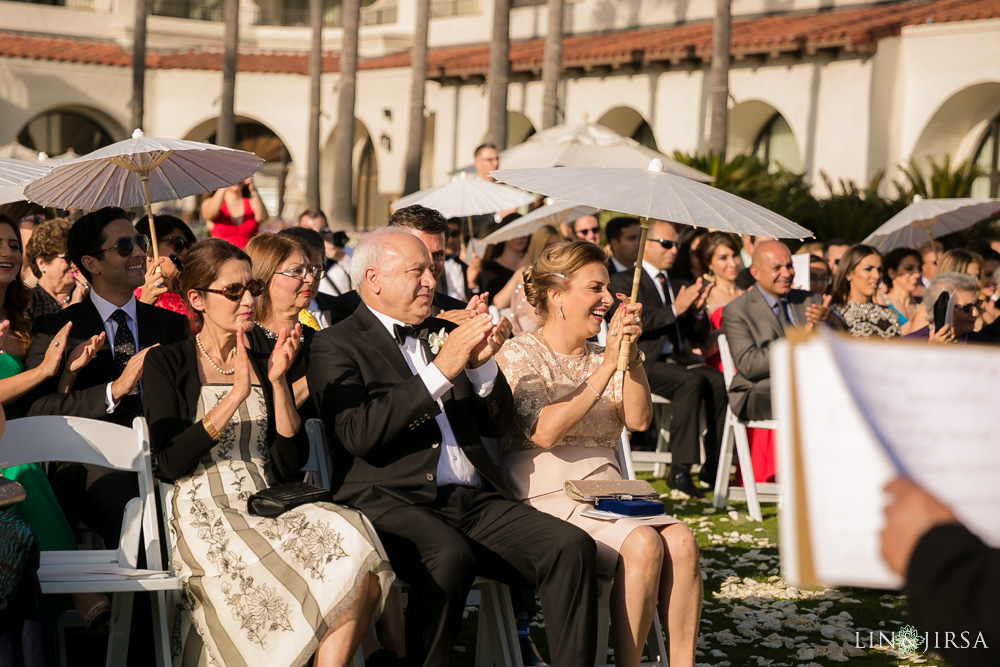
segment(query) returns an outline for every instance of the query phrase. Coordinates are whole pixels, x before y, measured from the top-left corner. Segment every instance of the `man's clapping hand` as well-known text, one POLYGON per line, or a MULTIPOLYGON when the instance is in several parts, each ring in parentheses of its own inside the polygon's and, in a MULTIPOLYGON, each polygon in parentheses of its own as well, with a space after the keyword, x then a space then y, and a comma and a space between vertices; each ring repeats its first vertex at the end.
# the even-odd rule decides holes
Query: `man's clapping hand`
POLYGON ((469 363, 474 350, 481 346, 487 338, 494 333, 495 326, 492 321, 492 317, 488 313, 478 315, 468 319, 450 332, 433 362, 444 375, 450 380, 455 378, 469 363))

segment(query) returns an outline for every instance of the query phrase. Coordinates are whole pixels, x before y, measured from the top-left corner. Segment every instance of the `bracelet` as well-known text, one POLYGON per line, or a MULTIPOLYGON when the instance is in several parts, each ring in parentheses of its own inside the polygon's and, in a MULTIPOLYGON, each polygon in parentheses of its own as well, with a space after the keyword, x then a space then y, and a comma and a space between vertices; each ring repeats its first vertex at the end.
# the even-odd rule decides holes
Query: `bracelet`
POLYGON ((214 441, 218 441, 220 438, 220 433, 214 425, 210 417, 210 413, 206 413, 201 422, 205 430, 214 441))
POLYGON ((645 357, 644 353, 640 350, 636 358, 630 361, 626 367, 626 371, 630 372, 641 366, 644 363, 645 357))
POLYGON ((587 387, 595 397, 595 398, 599 400, 601 399, 601 395, 593 386, 588 378, 583 381, 587 387))

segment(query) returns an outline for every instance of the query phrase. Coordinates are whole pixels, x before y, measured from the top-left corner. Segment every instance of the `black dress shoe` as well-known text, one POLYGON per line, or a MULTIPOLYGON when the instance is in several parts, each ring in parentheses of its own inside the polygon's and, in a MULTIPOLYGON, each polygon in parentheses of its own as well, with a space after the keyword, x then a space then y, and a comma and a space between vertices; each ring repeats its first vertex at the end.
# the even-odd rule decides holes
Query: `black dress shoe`
POLYGON ((548 665, 540 655, 532 639, 529 637, 519 637, 520 650, 522 663, 525 667, 547 667, 548 665))
POLYGON ((671 469, 666 479, 667 486, 683 493, 692 498, 703 498, 704 494, 697 488, 691 478, 689 470, 686 466, 685 468, 678 470, 671 469))
POLYGON ((718 466, 715 464, 703 464, 698 474, 698 478, 700 483, 707 486, 709 488, 714 488, 717 474, 718 466))

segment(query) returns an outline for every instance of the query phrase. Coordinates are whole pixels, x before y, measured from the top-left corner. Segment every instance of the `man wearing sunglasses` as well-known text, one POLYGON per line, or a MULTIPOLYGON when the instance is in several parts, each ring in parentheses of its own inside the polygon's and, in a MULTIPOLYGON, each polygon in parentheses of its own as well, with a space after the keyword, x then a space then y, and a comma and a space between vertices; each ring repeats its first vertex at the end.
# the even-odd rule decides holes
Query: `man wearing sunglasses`
MULTIPOLYGON (((652 393, 670 400, 672 404, 669 447, 673 461, 667 479, 667 485, 693 497, 702 497, 702 493, 694 484, 690 476, 692 465, 700 462, 699 434, 701 409, 704 404, 708 423, 704 446, 706 458, 700 474, 701 481, 714 480, 727 403, 723 373, 704 365, 704 359, 695 353, 695 349, 702 348, 710 326, 703 308, 712 285, 705 285, 699 276, 692 285, 669 277, 668 270, 673 267, 678 251, 678 235, 672 223, 657 220, 652 223, 646 240, 637 300, 643 305, 642 322, 644 330, 637 344, 645 357, 644 365, 652 393)), ((610 283, 612 292, 630 295, 634 272, 626 271, 612 275, 610 283)))
POLYGON ((575 235, 578 240, 587 241, 599 246, 601 243, 601 229, 597 217, 593 215, 585 215, 577 218, 573 221, 573 230, 575 235))
MULTIPOLYGON (((138 233, 122 209, 109 207, 82 216, 70 229, 67 240, 68 254, 92 287, 89 297, 56 313, 39 317, 34 323, 32 338, 26 357, 27 369, 39 366, 53 337, 68 322, 73 322, 65 348, 63 364, 78 345, 91 344, 94 357, 78 371, 68 394, 57 391, 56 381, 63 369, 36 390, 27 416, 44 415, 77 416, 108 421, 130 427, 134 417, 142 415, 140 382, 145 352, 150 346, 180 341, 190 333, 186 317, 136 300, 132 291, 145 282, 147 237, 138 233)), ((79 464, 56 464, 49 477, 63 508, 75 519, 82 519, 101 534, 110 549, 118 542, 124 504, 138 493, 134 474, 79 464)))

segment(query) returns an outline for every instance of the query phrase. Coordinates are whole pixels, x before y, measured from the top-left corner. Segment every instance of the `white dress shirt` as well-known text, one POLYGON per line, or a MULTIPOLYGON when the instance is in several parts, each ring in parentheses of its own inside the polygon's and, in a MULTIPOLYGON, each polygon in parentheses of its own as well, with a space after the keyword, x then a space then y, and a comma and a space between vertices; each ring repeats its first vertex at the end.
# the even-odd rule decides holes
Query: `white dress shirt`
POLYGON ((350 270, 350 258, 346 256, 337 261, 327 269, 327 275, 319 281, 319 286, 318 291, 333 296, 338 296, 347 292, 351 291, 352 288, 349 274, 350 270))
MULTIPOLYGON (((405 361, 412 372, 420 377, 428 392, 441 409, 435 418, 442 435, 441 452, 438 462, 436 480, 438 487, 452 484, 478 488, 482 486, 480 476, 459 445, 446 415, 441 397, 454 386, 436 366, 427 359, 424 348, 416 338, 407 337, 404 345, 400 346, 405 361)), ((466 367, 465 371, 477 395, 487 397, 492 390, 498 374, 498 366, 493 358, 475 370, 466 367)), ((371 311, 394 338, 394 325, 404 323, 371 308, 371 311)))
POLYGON ((632 270, 634 268, 625 265, 620 262, 612 255, 610 258, 612 263, 616 270, 616 272, 624 272, 632 270))
MULTIPOLYGON (((110 316, 119 309, 125 312, 127 319, 127 323, 136 345, 136 353, 140 352, 139 348, 136 312, 136 300, 134 296, 123 306, 119 307, 103 298, 96 291, 91 290, 90 297, 102 320, 106 334, 106 342, 111 349, 113 356, 115 348, 114 343, 118 325, 110 316)), ((113 413, 119 402, 114 400, 112 392, 112 382, 108 382, 106 389, 106 409, 108 414, 113 413)))
POLYGON ((446 282, 448 296, 461 301, 467 301, 466 290, 466 278, 465 267, 461 262, 451 258, 447 258, 444 263, 443 270, 443 277, 446 282))
POLYGON ((305 309, 316 321, 321 330, 331 326, 330 322, 327 318, 325 312, 320 309, 315 299, 312 299, 309 304, 305 309))
MULTIPOLYGON (((660 296, 662 305, 667 305, 667 300, 664 291, 664 283, 670 297, 670 307, 676 319, 677 314, 676 309, 673 304, 674 300, 674 295, 668 278, 662 285, 658 277, 661 271, 647 261, 643 260, 642 267, 651 279, 660 296)), ((668 355, 672 353, 673 347, 672 343, 668 336, 664 342, 661 354, 668 355)))

